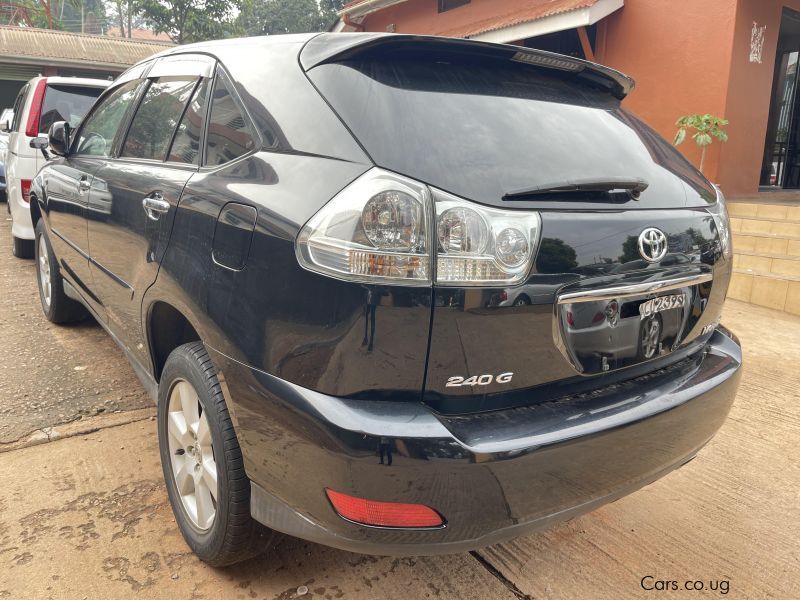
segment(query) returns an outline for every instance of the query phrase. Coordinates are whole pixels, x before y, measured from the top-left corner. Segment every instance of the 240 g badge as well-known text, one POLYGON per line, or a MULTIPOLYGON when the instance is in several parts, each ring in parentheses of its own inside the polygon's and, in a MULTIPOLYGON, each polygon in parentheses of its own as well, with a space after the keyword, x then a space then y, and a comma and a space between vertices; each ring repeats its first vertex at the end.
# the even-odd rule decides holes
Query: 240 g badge
POLYGON ((494 382, 502 384, 510 383, 513 377, 513 373, 509 372, 496 375, 486 374, 468 377, 454 376, 447 379, 446 387, 482 386, 488 385, 494 382))

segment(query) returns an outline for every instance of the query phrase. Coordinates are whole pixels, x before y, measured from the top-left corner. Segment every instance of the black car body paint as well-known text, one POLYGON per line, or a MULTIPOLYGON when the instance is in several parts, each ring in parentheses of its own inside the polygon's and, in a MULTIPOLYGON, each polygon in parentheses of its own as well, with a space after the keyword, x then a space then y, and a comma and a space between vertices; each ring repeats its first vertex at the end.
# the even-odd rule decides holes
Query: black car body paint
POLYGON ((69 155, 51 160, 34 181, 33 217, 44 219, 70 295, 81 300, 118 341, 151 391, 158 381, 166 354, 179 343, 201 339, 218 369, 253 487, 252 512, 259 521, 290 534, 360 552, 416 554, 467 550, 552 524, 634 490, 691 459, 722 424, 738 385, 742 353, 733 334, 716 327, 732 269, 714 209, 717 191, 664 141, 618 105, 633 83, 617 73, 565 58, 564 71, 536 64, 537 52, 520 62, 517 48, 420 37, 322 34, 233 40, 174 48, 130 70, 102 96, 95 110, 127 84, 132 99, 102 156, 81 154, 81 129, 69 155), (378 166, 492 210, 540 213, 537 253, 524 280, 513 285, 373 284, 322 275, 299 265, 295 242, 304 225, 343 190, 378 166), (191 161, 122 157, 133 116, 146 94, 149 76, 210 79, 228 85, 228 107, 240 107, 241 120, 215 123, 208 108, 178 110, 176 119, 195 118, 181 156, 191 161), (426 531, 366 527, 338 518, 324 492, 325 487, 370 500, 427 504, 446 517, 447 527, 426 531), (569 179, 642 177, 649 185, 641 191, 503 198, 507 192, 569 179), (642 303, 670 281, 689 303, 679 319, 659 315, 662 331, 654 358, 642 355, 642 303), (529 102, 544 112, 540 140, 513 129, 492 102, 530 117, 529 102), (637 250, 637 236, 648 226, 665 232, 668 256, 651 264, 637 250), (424 114, 424 95, 436 93, 449 113, 424 114), (564 118, 571 123, 561 147, 556 138, 564 118), (156 214, 142 210, 147 197, 164 209, 156 214), (612 309, 603 291, 622 289, 612 309), (625 294, 624 289, 644 285, 648 292, 625 294), (472 383, 448 388, 451 377, 472 383), (223 124, 234 132, 219 138, 223 124), (391 467, 379 460, 391 452, 391 467))

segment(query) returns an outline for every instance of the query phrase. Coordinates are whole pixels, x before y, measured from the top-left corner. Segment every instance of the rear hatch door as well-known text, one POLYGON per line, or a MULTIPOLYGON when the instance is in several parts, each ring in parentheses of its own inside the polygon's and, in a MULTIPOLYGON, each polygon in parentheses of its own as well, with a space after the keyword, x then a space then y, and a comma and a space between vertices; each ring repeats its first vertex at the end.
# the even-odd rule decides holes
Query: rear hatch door
POLYGON ((731 268, 722 255, 718 225, 709 210, 718 200, 715 188, 658 134, 620 106, 625 79, 579 62, 516 48, 421 38, 384 38, 316 64, 307 73, 378 165, 476 203, 518 212, 538 211, 543 226, 537 256, 527 281, 509 288, 435 286, 431 333, 424 400, 442 412, 460 413, 531 403, 579 389, 602 386, 649 371, 699 350, 719 317, 731 268))

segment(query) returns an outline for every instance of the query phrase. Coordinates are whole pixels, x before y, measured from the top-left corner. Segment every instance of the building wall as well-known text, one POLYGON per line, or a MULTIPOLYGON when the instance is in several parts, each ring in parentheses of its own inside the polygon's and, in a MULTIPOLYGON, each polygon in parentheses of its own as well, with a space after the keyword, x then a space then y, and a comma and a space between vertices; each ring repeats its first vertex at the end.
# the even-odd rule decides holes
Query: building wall
POLYGON ((726 117, 732 122, 728 128, 730 141, 722 147, 718 177, 727 196, 751 195, 757 193, 764 148, 782 9, 784 5, 800 12, 800 0, 739 0, 737 8, 729 83, 726 96, 726 117), (754 22, 765 27, 762 63, 750 62, 750 40, 754 22))
MULTIPOLYGON (((672 140, 677 128, 674 122, 683 114, 710 113, 730 119, 729 140, 726 144, 714 142, 707 152, 704 171, 711 180, 720 184, 727 195, 733 197, 757 193, 770 103, 771 88, 782 7, 787 6, 800 11, 800 0, 683 0, 676 2, 665 0, 626 0, 624 7, 599 22, 595 53, 597 61, 618 69, 634 77, 637 89, 624 101, 624 106, 636 113, 668 139, 672 140), (766 27, 762 63, 749 61, 751 32, 754 22, 766 27)), ((535 0, 473 0, 470 4, 441 14, 437 13, 437 0, 411 0, 368 16, 364 24, 367 31, 384 31, 393 23, 397 32, 438 33, 478 22, 535 0)), ((700 150, 690 138, 679 149, 698 167, 700 162, 700 150)))
MULTIPOLYGON (((735 24, 735 0, 711 0, 680 2, 679 10, 674 3, 661 0, 626 0, 624 8, 610 15, 601 22, 597 45, 596 60, 624 72, 636 79, 636 89, 624 102, 624 106, 636 113, 670 141, 677 130, 675 122, 680 116, 695 113, 709 113, 724 116, 735 24)), ((711 180, 717 181, 719 172, 720 146, 716 143, 708 150, 704 170, 711 180)), ((679 147, 694 164, 699 165, 700 152, 691 139, 679 147)))

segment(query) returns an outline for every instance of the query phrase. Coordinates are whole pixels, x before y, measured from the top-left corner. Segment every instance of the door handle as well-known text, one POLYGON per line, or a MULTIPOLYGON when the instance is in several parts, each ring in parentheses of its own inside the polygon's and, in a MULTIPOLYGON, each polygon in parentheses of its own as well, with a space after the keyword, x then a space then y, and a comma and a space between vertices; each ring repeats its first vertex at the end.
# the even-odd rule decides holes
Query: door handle
POLYGON ((159 219, 161 214, 167 213, 169 211, 170 205, 168 201, 164 200, 162 195, 158 192, 155 192, 143 198, 142 203, 144 210, 148 218, 155 221, 159 219))
POLYGON ((90 188, 90 183, 87 177, 86 176, 82 176, 79 180, 78 185, 79 193, 83 194, 82 193, 89 190, 90 188))

